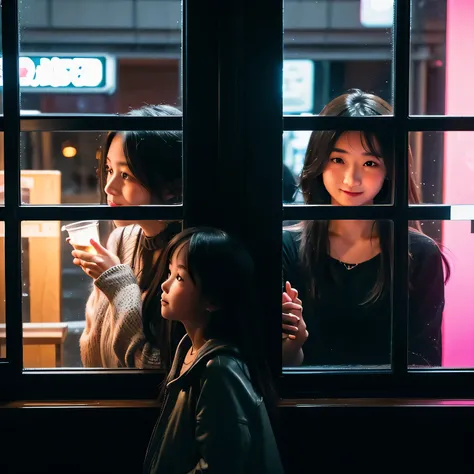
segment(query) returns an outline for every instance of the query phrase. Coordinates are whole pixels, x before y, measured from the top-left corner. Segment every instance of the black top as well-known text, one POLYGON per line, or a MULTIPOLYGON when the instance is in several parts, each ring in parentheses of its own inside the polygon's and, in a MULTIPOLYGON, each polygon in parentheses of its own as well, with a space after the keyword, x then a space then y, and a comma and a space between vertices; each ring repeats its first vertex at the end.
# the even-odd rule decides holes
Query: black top
MULTIPOLYGON (((363 304, 373 286, 377 276, 381 254, 349 270, 339 261, 328 255, 320 268, 326 268, 325 277, 318 279, 318 298, 310 298, 310 279, 306 277, 298 255, 301 232, 284 230, 282 244, 283 282, 288 281, 296 288, 303 303, 303 317, 306 323, 309 336, 303 347, 304 357, 303 365, 381 365, 390 364, 391 331, 391 314, 390 293, 373 303, 363 304)), ((441 366, 441 335, 442 314, 444 307, 444 282, 442 258, 438 246, 424 234, 409 231, 410 267, 408 363, 412 365, 422 365, 441 366)))

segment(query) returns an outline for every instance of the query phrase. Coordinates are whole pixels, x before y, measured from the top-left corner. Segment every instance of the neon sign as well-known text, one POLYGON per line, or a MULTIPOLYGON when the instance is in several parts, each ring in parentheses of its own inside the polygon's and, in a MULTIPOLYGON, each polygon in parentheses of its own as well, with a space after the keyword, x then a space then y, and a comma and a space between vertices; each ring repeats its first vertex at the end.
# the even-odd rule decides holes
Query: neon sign
MULTIPOLYGON (((72 93, 76 92, 113 93, 116 85, 115 70, 115 59, 107 55, 99 56, 47 55, 21 56, 19 60, 19 79, 22 92, 65 92, 72 93)), ((0 58, 0 87, 3 87, 3 58, 0 58)))

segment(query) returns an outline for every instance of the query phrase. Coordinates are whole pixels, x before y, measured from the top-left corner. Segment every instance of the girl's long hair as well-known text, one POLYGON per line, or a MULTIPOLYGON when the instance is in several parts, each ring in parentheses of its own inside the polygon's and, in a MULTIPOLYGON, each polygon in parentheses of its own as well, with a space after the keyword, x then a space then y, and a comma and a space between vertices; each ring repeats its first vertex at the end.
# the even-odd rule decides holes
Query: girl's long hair
MULTIPOLYGON (((310 138, 300 179, 300 186, 306 204, 331 204, 331 198, 324 185, 322 175, 336 142, 346 132, 342 131, 313 131, 310 138)), ((329 250, 329 221, 303 221, 292 228, 302 231, 299 249, 300 257, 310 282, 310 292, 313 299, 318 297, 318 278, 334 278, 325 264, 329 250)), ((392 107, 380 97, 353 89, 336 98, 326 105, 320 114, 322 116, 358 117, 392 115, 392 107)), ((374 204, 388 204, 392 202, 393 190, 394 164, 395 160, 392 131, 388 129, 382 131, 360 132, 361 143, 367 152, 382 159, 388 173, 380 191, 374 199, 374 204)), ((375 302, 389 290, 391 281, 391 254, 393 247, 392 227, 389 221, 374 221, 372 236, 379 236, 381 251, 380 262, 375 283, 364 303, 375 302)), ((409 170, 408 195, 409 204, 420 204, 419 191, 414 180, 411 149, 408 149, 409 170)), ((449 279, 450 267, 446 257, 441 253, 445 269, 445 280, 449 279)), ((409 222, 411 231, 422 233, 418 222, 409 222)))
MULTIPOLYGON (((186 267, 190 277, 202 295, 218 309, 211 313, 205 335, 206 339, 217 339, 238 348, 243 360, 247 364, 254 387, 263 398, 272 422, 275 423, 276 396, 267 360, 261 314, 257 308, 257 300, 255 292, 255 270, 253 260, 242 244, 222 230, 208 227, 186 228, 171 240, 160 262, 158 280, 167 278, 168 266, 175 251, 182 246, 185 251, 186 267)), ((157 286, 153 291, 161 292, 157 286)))

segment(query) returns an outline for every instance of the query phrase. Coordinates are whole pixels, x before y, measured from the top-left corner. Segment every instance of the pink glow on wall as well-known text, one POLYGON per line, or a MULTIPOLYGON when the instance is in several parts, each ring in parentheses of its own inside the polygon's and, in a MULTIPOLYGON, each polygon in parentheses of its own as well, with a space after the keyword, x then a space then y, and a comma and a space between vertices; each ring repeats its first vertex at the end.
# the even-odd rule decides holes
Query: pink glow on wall
MULTIPOLYGON (((470 221, 451 221, 443 225, 443 241, 452 265, 452 277, 446 288, 446 302, 443 326, 443 367, 474 367, 474 286, 472 282, 474 271, 474 236, 470 230, 470 221)), ((474 96, 473 92, 474 76, 473 52, 474 38, 474 0, 447 0, 446 49, 446 115, 474 115, 474 96)), ((474 132, 447 132, 445 136, 444 175, 444 202, 448 204, 474 203, 474 132)))

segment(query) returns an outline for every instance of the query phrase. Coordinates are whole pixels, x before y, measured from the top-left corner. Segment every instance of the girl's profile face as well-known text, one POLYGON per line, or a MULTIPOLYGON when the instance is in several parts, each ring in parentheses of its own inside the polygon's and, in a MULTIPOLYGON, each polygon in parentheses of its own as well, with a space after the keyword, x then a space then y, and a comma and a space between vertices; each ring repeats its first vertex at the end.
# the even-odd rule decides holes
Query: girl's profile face
MULTIPOLYGON (((112 141, 107 154, 105 167, 107 176, 106 183, 104 190, 107 197, 107 204, 112 207, 123 206, 150 205, 151 201, 151 196, 149 192, 134 176, 129 169, 123 149, 123 141, 121 136, 116 135, 112 141)), ((118 226, 131 224, 131 222, 114 221, 118 226)))
POLYGON ((185 322, 189 324, 201 324, 204 320, 203 315, 206 315, 206 301, 202 298, 199 290, 192 280, 187 270, 185 257, 187 249, 187 243, 183 243, 174 252, 170 260, 168 278, 162 285, 161 308, 161 313, 163 318, 170 320, 185 322))
POLYGON ((386 167, 381 157, 372 155, 364 144, 364 138, 359 131, 353 131, 342 134, 336 142, 322 174, 323 182, 326 189, 331 197, 331 204, 342 206, 352 206, 371 205, 382 187, 386 176, 386 167))

